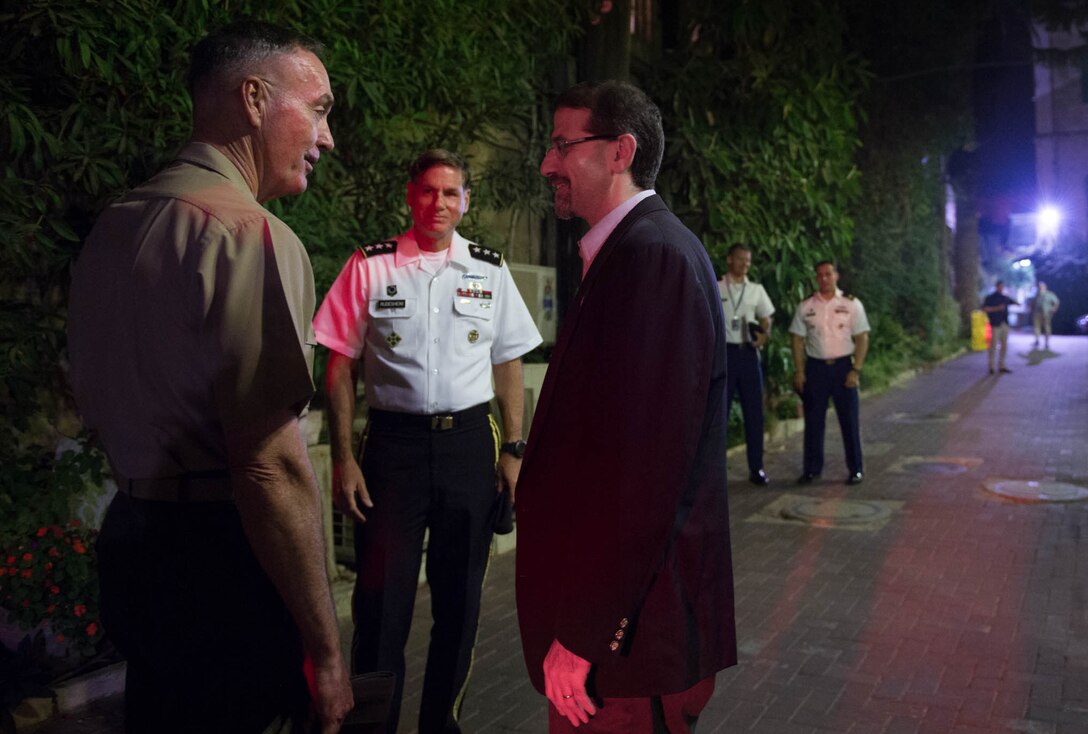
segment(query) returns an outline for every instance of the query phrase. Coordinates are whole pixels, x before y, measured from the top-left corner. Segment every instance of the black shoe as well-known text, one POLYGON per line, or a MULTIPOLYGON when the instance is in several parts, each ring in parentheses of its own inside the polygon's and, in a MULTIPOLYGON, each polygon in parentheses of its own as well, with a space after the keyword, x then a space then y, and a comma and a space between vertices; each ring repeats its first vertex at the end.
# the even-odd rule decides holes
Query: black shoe
POLYGON ((846 483, 848 485, 857 485, 863 483, 863 473, 859 471, 852 474, 847 478, 846 483))
POLYGON ((749 481, 752 485, 762 486, 769 484, 769 478, 763 469, 754 472, 750 472, 749 477, 749 481))
POLYGON ((1013 371, 1012 370, 1005 367, 1001 367, 999 371, 1002 373, 1010 373, 1013 371))
POLYGON ((804 485, 813 483, 821 475, 809 472, 804 472, 797 480, 797 484, 804 485))
POLYGON ((995 370, 993 368, 989 368, 989 374, 991 375, 995 374, 995 370))

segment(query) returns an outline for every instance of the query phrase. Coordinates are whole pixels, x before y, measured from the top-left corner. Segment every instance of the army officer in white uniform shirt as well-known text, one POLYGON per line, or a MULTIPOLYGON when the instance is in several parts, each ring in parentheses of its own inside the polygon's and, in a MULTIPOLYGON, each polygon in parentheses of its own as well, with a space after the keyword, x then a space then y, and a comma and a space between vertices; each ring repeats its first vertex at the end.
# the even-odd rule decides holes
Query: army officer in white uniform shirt
POLYGON ((794 386, 802 398, 805 418, 803 471, 797 483, 807 484, 816 480, 823 471, 826 414, 829 397, 834 403, 844 443, 848 473, 847 484, 854 485, 863 482, 863 463, 860 437, 858 384, 868 349, 869 323, 861 301, 837 289, 839 273, 831 261, 821 261, 815 265, 817 292, 800 303, 790 327, 792 355, 795 367, 794 386))
POLYGON ((425 530, 430 530, 426 566, 434 619, 418 724, 420 733, 461 731, 457 720, 469 674, 478 621, 481 587, 490 553, 493 515, 501 491, 514 493, 522 454, 523 381, 520 357, 543 341, 499 253, 466 240, 454 230, 470 204, 469 170, 462 158, 445 150, 430 150, 410 165, 407 196, 414 227, 395 239, 370 245, 353 254, 327 295, 313 322, 318 342, 331 350, 327 373, 334 480, 333 495, 337 508, 354 518, 357 578, 353 601, 355 632, 352 651, 353 673, 392 669, 399 677, 388 732, 396 731, 403 688, 404 648, 410 629, 425 530), (360 359, 370 412, 359 462, 350 446, 357 373, 360 359), (497 397, 505 443, 499 444, 499 429, 488 408, 491 397, 497 397))

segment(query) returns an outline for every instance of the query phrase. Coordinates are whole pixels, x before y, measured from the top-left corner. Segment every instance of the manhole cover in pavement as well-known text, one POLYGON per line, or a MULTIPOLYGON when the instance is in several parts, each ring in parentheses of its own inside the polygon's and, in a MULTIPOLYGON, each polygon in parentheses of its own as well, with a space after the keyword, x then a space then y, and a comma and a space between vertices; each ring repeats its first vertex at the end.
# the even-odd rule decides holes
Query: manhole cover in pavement
POLYGON ((893 422, 908 424, 927 423, 951 423, 959 419, 959 413, 936 413, 922 414, 899 412, 888 414, 886 420, 893 422))
POLYGON ((823 526, 866 524, 885 519, 891 515, 890 509, 872 502, 860 500, 809 498, 795 501, 783 506, 780 510, 781 516, 786 519, 799 520, 809 524, 823 526))
POLYGON ((1063 482, 1049 481, 1007 480, 989 480, 983 484, 986 490, 1005 498, 1023 502, 1069 502, 1082 501, 1088 499, 1088 488, 1063 482))

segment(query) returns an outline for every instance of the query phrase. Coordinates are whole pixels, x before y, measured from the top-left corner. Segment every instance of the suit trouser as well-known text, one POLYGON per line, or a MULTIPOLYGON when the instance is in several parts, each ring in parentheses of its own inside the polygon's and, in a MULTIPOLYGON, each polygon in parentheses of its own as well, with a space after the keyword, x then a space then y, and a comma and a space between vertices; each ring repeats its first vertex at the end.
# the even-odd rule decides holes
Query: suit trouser
POLYGON ((992 326, 992 333, 990 343, 988 349, 988 366, 990 370, 994 370, 994 359, 995 349, 999 350, 998 365, 999 368, 1005 368, 1006 364, 1006 356, 1009 331, 1009 327, 1007 323, 996 326, 992 326))
POLYGON ((549 703, 549 734, 689 734, 693 731, 698 718, 714 691, 715 677, 710 676, 685 691, 658 696, 635 698, 604 698, 598 701, 598 711, 587 724, 583 724, 576 728, 549 703))
POLYGON ((355 525, 355 547, 358 573, 353 598, 355 629, 352 652, 354 673, 392 669, 398 678, 387 732, 396 732, 404 686, 404 648, 409 635, 423 549, 424 531, 430 529, 425 571, 431 593, 433 625, 423 687, 419 721, 419 732, 460 732, 457 720, 470 670, 478 623, 481 589, 490 556, 492 536, 491 513, 495 503, 496 437, 485 404, 483 412, 446 431, 432 431, 390 414, 371 410, 362 467, 374 508, 362 508, 368 522, 355 525))
POLYGON ((852 474, 864 471, 859 426, 859 398, 857 389, 845 387, 845 380, 852 367, 850 355, 833 360, 824 360, 808 358, 805 365, 805 386, 802 398, 805 418, 803 472, 817 475, 823 471, 826 416, 829 399, 834 403, 843 441, 848 472, 852 474))
POLYGON ((294 724, 300 728, 309 709, 309 696, 303 673, 303 656, 299 634, 279 594, 258 563, 246 539, 236 506, 230 502, 168 502, 141 500, 118 494, 109 506, 97 543, 102 619, 106 633, 126 659, 125 726, 128 733, 237 734, 291 730, 294 724))
POLYGON ((727 409, 731 406, 734 396, 739 396, 744 424, 747 460, 749 472, 753 473, 763 469, 763 444, 764 436, 762 379, 759 352, 749 345, 741 345, 727 344, 727 409))

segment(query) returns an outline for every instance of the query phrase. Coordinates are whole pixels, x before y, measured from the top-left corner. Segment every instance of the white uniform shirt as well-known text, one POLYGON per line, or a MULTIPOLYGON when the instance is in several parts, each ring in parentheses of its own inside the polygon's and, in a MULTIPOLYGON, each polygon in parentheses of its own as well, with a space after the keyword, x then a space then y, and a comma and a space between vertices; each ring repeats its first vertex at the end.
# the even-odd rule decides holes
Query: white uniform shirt
POLYGON ((869 331, 870 327, 864 308, 860 300, 846 296, 837 288, 833 299, 825 300, 817 293, 802 301, 796 311, 789 332, 803 337, 807 356, 817 359, 835 359, 854 354, 854 336, 869 331))
POLYGON ((491 365, 516 359, 543 342, 500 253, 470 242, 454 232, 445 265, 437 268, 422 258, 412 230, 394 240, 366 246, 353 254, 330 289, 313 322, 318 343, 362 362, 369 406, 380 409, 415 414, 430 414, 463 409, 489 401, 493 396, 491 365))
POLYGON ((727 343, 736 344, 743 344, 751 341, 747 326, 749 322, 757 322, 761 319, 770 317, 776 310, 762 285, 752 282, 745 276, 743 283, 734 283, 727 274, 718 283, 725 319, 727 343))

